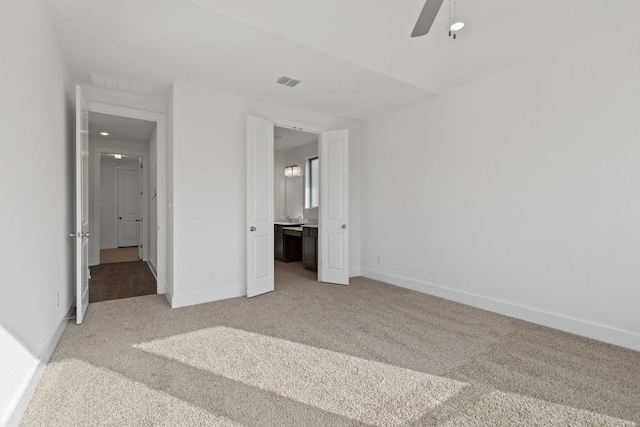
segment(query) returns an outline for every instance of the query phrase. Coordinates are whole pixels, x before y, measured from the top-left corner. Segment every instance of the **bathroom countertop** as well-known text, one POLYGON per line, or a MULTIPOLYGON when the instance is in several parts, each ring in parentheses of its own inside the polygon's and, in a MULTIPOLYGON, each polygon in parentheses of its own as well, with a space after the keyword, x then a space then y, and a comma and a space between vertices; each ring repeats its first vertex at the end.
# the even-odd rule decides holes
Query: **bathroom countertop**
POLYGON ((275 224, 273 225, 278 225, 286 227, 303 227, 314 228, 318 228, 318 224, 305 223, 285 222, 278 221, 273 223, 275 224))

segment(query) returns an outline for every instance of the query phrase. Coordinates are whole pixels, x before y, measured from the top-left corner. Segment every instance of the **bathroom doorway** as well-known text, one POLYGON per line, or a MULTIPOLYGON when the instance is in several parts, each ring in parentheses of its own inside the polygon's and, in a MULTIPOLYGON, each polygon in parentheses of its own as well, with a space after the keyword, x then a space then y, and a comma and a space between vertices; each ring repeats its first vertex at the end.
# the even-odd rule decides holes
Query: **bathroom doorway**
MULTIPOLYGON (((317 241, 317 282, 349 285, 349 233, 348 229, 349 203, 349 168, 348 151, 349 133, 348 129, 327 130, 320 127, 278 118, 263 118, 247 115, 247 181, 247 231, 246 235, 247 249, 247 298, 275 291, 274 271, 275 265, 274 231, 281 229, 284 241, 297 236, 292 234, 306 232, 317 241), (317 151, 318 179, 317 236, 312 236, 312 217, 304 218, 305 210, 313 210, 304 204, 304 190, 301 198, 297 197, 289 200, 289 204, 300 204, 302 215, 296 213, 276 214, 274 183, 281 176, 276 171, 274 156, 274 136, 276 127, 318 135, 317 151), (283 228, 294 228, 287 231, 283 228)), ((303 166, 299 164, 286 164, 288 159, 285 153, 283 162, 280 154, 280 170, 283 163, 284 187, 290 186, 285 179, 299 178, 299 188, 303 188, 303 166)), ((304 170, 313 163, 313 158, 305 157, 304 170)), ((306 173, 308 180, 314 175, 311 171, 306 173)), ((286 243, 281 250, 288 251, 286 243)), ((284 207, 288 203, 285 194, 284 207)))
POLYGON ((274 244, 275 286, 289 279, 300 279, 317 280, 318 260, 318 250, 319 172, 319 159, 318 134, 275 126, 274 131, 274 244))

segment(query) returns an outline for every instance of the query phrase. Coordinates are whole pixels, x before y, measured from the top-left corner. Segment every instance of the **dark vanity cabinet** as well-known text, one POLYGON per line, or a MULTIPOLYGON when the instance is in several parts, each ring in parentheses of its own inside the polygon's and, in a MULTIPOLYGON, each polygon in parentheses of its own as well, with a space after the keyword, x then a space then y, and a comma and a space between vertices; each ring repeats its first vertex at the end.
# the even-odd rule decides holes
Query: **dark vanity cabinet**
POLYGON ((302 231, 286 229, 288 228, 286 226, 278 225, 274 225, 274 258, 279 261, 288 262, 300 261, 302 258, 302 231))
POLYGON ((284 243, 284 258, 285 262, 293 262, 302 260, 302 231, 290 230, 285 228, 283 231, 284 243))
POLYGON ((302 261, 304 266, 308 269, 313 271, 317 271, 317 246, 318 228, 304 227, 302 234, 302 261))
POLYGON ((284 236, 282 230, 283 227, 279 225, 274 225, 274 258, 277 260, 284 261, 284 236))

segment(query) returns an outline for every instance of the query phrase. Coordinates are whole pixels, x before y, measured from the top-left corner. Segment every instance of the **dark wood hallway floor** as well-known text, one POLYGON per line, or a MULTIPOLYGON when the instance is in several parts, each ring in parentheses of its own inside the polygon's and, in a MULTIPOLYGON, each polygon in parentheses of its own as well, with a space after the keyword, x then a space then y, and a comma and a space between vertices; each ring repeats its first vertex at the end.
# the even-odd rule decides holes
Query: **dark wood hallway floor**
POLYGON ((157 285, 154 277, 146 262, 140 261, 136 262, 131 262, 107 264, 98 265, 90 268, 92 277, 89 283, 89 303, 118 299, 140 296, 154 294, 157 292, 157 285))

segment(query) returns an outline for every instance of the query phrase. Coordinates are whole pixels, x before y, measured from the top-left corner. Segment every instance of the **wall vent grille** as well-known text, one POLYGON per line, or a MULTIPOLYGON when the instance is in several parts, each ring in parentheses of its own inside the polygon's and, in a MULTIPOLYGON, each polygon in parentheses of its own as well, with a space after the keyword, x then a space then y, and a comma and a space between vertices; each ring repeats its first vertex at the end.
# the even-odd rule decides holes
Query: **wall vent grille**
POLYGON ((146 84, 132 81, 95 73, 89 73, 91 84, 96 86, 103 87, 110 89, 142 95, 153 96, 153 86, 146 84))
POLYGON ((284 76, 283 76, 278 79, 276 83, 289 87, 294 87, 300 83, 300 80, 299 80, 284 76))

